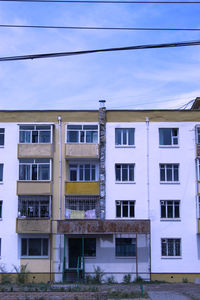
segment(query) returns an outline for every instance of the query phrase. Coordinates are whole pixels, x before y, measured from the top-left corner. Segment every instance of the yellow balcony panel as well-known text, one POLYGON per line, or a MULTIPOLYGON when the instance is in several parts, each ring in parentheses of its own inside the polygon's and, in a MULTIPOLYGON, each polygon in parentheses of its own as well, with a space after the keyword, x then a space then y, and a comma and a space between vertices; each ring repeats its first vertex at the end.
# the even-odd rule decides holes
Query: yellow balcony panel
POLYGON ((66 158, 98 158, 99 156, 99 145, 97 144, 87 144, 89 143, 83 144, 71 144, 69 143, 65 145, 65 152, 66 158))
POLYGON ((17 194, 20 195, 51 195, 52 193, 52 183, 49 181, 18 181, 17 184, 17 194))
POLYGON ((69 194, 84 195, 99 195, 99 182, 66 182, 65 185, 65 194, 69 194))
POLYGON ((18 144, 18 158, 51 158, 52 156, 52 144, 18 144))
POLYGON ((28 218, 18 218, 16 222, 16 232, 19 233, 37 233, 44 234, 42 233, 49 234, 51 231, 51 223, 50 219, 46 219, 28 218))

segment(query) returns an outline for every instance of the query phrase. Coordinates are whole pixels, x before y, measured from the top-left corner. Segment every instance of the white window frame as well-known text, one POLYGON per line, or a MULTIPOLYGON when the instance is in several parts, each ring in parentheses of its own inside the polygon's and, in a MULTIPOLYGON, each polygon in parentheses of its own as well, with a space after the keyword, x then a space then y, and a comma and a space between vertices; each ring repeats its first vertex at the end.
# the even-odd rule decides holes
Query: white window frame
POLYGON ((37 123, 39 124, 19 124, 19 144, 52 144, 53 136, 53 125, 51 124, 41 124, 37 123), (44 143, 43 141, 43 143, 39 141, 40 137, 40 132, 42 132, 43 131, 50 131, 50 142, 44 143), (21 131, 25 131, 30 132, 30 137, 31 141, 30 143, 28 142, 20 142, 20 133, 21 131), (37 143, 33 143, 32 141, 33 131, 38 131, 38 141, 37 143), (50 130, 46 129, 37 129, 36 130, 37 126, 50 126, 50 130), (33 129, 20 129, 20 126, 29 127, 27 126, 32 126, 35 128, 33 129))
POLYGON ((68 123, 66 126, 66 143, 69 144, 99 144, 99 127, 98 123, 68 123), (88 131, 97 132, 97 142, 89 142, 91 143, 86 142, 86 132, 88 131), (77 142, 73 142, 69 141, 68 143, 68 131, 78 131, 78 140, 77 142), (82 126, 82 129, 68 129, 68 126, 72 126, 70 125, 75 126, 82 126), (84 126, 91 126, 89 125, 93 126, 97 126, 97 129, 84 129, 84 126), (81 140, 81 132, 84 132, 84 140, 82 143, 81 140))
MULTIPOLYGON (((53 160, 49 159, 49 163, 47 162, 41 163, 43 162, 35 162, 38 158, 34 159, 31 158, 32 159, 26 159, 28 160, 33 160, 33 162, 29 163, 31 162, 24 162, 20 163, 21 158, 20 160, 19 158, 19 168, 20 170, 20 165, 30 165, 30 177, 31 179, 32 169, 32 165, 37 165, 37 179, 35 180, 30 179, 30 180, 23 179, 19 179, 19 181, 30 181, 34 182, 41 181, 47 182, 51 181, 52 175, 52 161, 53 160), (44 164, 49 164, 49 178, 48 180, 38 179, 39 169, 39 165, 46 165, 44 164)), ((46 160, 49 158, 43 158, 46 160)), ((19 174, 20 176, 20 172, 19 170, 19 174)), ((23 160, 27 160, 25 159, 23 159, 23 160)), ((40 158, 38 159, 40 159, 43 160, 40 158)))
POLYGON ((130 147, 135 147, 135 128, 117 128, 119 127, 115 128, 115 145, 116 149, 118 146, 119 148, 122 147, 127 147, 128 149, 128 147, 132 148, 130 147), (120 130, 121 140, 122 143, 120 144, 116 144, 116 138, 117 130, 120 130), (132 145, 128 143, 129 139, 130 130, 133 130, 133 141, 134 143, 132 145), (126 141, 125 143, 123 143, 123 135, 125 131, 126 139, 125 137, 126 141))
POLYGON ((3 148, 5 145, 5 128, 0 128, 0 135, 4 137, 4 143, 1 145, 0 143, 0 148, 3 148))
POLYGON ((116 212, 116 218, 119 219, 126 219, 130 218, 131 219, 135 218, 135 200, 116 200, 115 204, 116 212), (123 206, 125 206, 125 204, 123 203, 128 202, 128 214, 127 218, 126 216, 123 216, 123 206), (131 204, 133 201, 134 212, 134 216, 130 216, 130 210, 131 204), (117 206, 120 206, 121 214, 121 215, 119 218, 117 215, 117 206))
POLYGON ((164 183, 168 184, 169 183, 173 183, 175 184, 180 183, 180 164, 178 163, 161 163, 159 164, 160 176, 160 183, 164 183), (172 165, 172 180, 168 181, 170 180, 167 180, 167 166, 170 166, 168 165, 172 165), (165 176, 165 180, 161 180, 161 166, 164 165, 165 176), (176 166, 178 166, 178 180, 174 180, 175 165, 176 166))
POLYGON ((115 183, 135 183, 135 163, 116 163, 115 166, 115 183), (122 166, 124 165, 128 165, 127 174, 128 181, 127 179, 127 181, 123 181, 122 178, 122 166), (130 168, 131 165, 133 165, 133 175, 134 179, 133 180, 129 180, 130 168), (117 176, 116 169, 117 171, 117 166, 120 166, 120 180, 117 180, 117 176))
MULTIPOLYGON (((70 182, 95 182, 99 180, 99 166, 97 162, 82 162, 84 163, 78 162, 71 162, 70 160, 69 167, 69 173, 68 178, 70 182), (85 180, 85 175, 83 170, 83 180, 80 180, 80 167, 81 165, 85 166, 86 165, 90 165, 90 178, 92 178, 92 165, 95 165, 95 180, 85 180), (77 174, 77 180, 75 181, 71 181, 70 178, 70 171, 73 170, 71 169, 76 170, 77 174), (74 165, 74 167, 70 167, 73 165, 74 165), (76 168, 75 166, 76 164, 76 168)), ((82 169, 85 170, 85 167, 82 169)))
POLYGON ((0 180, 0 183, 3 183, 4 177, 3 175, 4 171, 4 164, 2 163, 0 163, 1 166, 2 164, 2 180, 0 180))
MULTIPOLYGON (((29 236, 31 235, 26 235, 22 236, 21 234, 20 239, 20 250, 19 248, 20 252, 20 258, 26 258, 30 259, 41 258, 49 258, 50 248, 50 243, 49 236, 39 235, 29 236), (29 240, 32 239, 42 239, 40 240, 47 239, 48 241, 48 255, 30 256, 32 255, 22 255, 22 239, 26 239, 27 241, 27 252, 29 248, 29 240)), ((41 253, 43 249, 43 241, 41 244, 41 253)))
POLYGON ((181 211, 180 210, 180 200, 160 200, 160 219, 163 220, 172 220, 172 221, 176 220, 180 220, 181 211), (175 217, 175 202, 178 202, 179 206, 179 217, 175 217), (170 217, 168 215, 168 209, 167 209, 169 205, 168 202, 172 202, 172 215, 174 216, 170 217), (166 217, 162 217, 162 212, 161 207, 164 206, 165 206, 165 211, 166 217))
POLYGON ((161 238, 161 257, 164 258, 181 258, 182 256, 182 245, 181 238, 161 238), (168 249, 168 244, 171 239, 173 242, 173 255, 168 255, 169 252, 168 249), (175 255, 176 251, 176 241, 179 241, 180 253, 180 255, 175 255), (163 250, 162 248, 163 242, 166 243, 166 253, 167 255, 162 255, 163 250))
POLYGON ((163 148, 168 147, 179 147, 179 128, 178 128, 172 127, 174 128, 159 128, 159 147, 163 148), (163 144, 165 145, 160 144, 160 138, 161 130, 165 130, 166 129, 171 130, 171 144, 163 144), (173 135, 173 130, 177 130, 177 136, 175 135, 173 135), (175 139, 177 139, 177 144, 174 143, 175 139))

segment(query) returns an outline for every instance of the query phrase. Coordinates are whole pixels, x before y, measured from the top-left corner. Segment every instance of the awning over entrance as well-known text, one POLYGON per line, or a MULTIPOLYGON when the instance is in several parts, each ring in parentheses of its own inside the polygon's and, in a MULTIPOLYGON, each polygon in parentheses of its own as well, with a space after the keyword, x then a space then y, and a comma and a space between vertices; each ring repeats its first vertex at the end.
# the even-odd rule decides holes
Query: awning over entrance
POLYGON ((150 220, 100 220, 94 219, 96 220, 62 220, 57 222, 57 233, 60 234, 103 234, 124 233, 139 233, 143 234, 150 233, 150 220))

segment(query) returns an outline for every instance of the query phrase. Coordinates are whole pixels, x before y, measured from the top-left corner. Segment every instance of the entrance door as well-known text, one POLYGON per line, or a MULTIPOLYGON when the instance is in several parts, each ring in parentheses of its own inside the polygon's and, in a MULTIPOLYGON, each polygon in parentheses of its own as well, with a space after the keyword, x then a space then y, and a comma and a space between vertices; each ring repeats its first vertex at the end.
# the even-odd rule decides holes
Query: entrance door
POLYGON ((68 241, 68 249, 69 257, 68 255, 69 263, 69 268, 76 268, 77 266, 78 257, 81 257, 82 253, 82 239, 80 238, 69 238, 68 241))

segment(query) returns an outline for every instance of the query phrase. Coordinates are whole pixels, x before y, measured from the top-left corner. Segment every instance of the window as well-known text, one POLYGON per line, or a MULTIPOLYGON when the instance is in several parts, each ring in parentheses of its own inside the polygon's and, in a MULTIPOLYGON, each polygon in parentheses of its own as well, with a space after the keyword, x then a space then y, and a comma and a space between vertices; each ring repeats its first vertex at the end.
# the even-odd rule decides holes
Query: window
POLYGON ((96 238, 85 238, 84 241, 84 255, 90 257, 95 257, 96 255, 96 238))
POLYGON ((0 201, 0 219, 2 219, 2 211, 3 201, 0 201))
POLYGON ((0 182, 4 181, 3 180, 3 164, 0 164, 0 182))
POLYGON ((134 144, 134 137, 135 129, 133 128, 116 128, 115 131, 115 145, 120 146, 118 145, 125 146, 133 146, 134 144))
POLYGON ((181 256, 181 239, 175 239, 169 238, 171 239, 166 238, 168 239, 161 239, 161 255, 164 256, 181 256))
POLYGON ((19 142, 22 143, 51 143, 52 131, 52 126, 50 125, 20 125, 19 128, 19 142))
POLYGON ((166 219, 166 218, 173 219, 180 218, 180 201, 176 200, 162 200, 160 201, 161 211, 161 218, 166 219))
POLYGON ((178 128, 160 128, 159 131, 159 144, 162 146, 177 146, 178 144, 178 132, 179 132, 178 128))
POLYGON ((119 218, 133 218, 135 215, 135 201, 116 201, 116 217, 119 218))
POLYGON ((98 167, 97 169, 97 164, 93 163, 87 163, 83 164, 70 164, 69 167, 69 180, 72 181, 96 181, 98 180, 97 173, 98 167))
POLYGON ((115 239, 116 247, 116 256, 122 257, 131 256, 136 256, 136 239, 134 238, 117 238, 115 239))
POLYGON ((39 196, 35 196, 29 195, 31 196, 26 195, 22 195, 18 197, 18 215, 19 217, 38 218, 45 218, 50 217, 50 196, 43 196, 45 195, 39 196))
POLYGON ((179 164, 160 164, 160 181, 163 182, 178 182, 179 180, 179 164))
POLYGON ((98 125, 67 125, 67 143, 98 143, 98 125))
POLYGON ((21 257, 47 257, 48 255, 48 248, 49 242, 48 238, 21 238, 21 257))
POLYGON ((97 196, 91 196, 87 195, 89 196, 66 196, 65 199, 65 217, 69 219, 84 219, 82 218, 89 219, 95 219, 100 216, 99 215, 99 197, 97 196))
POLYGON ((0 128, 0 146, 4 146, 5 138, 5 129, 4 128, 0 128))
POLYGON ((134 181, 134 168, 135 164, 116 164, 115 167, 115 171, 116 181, 125 182, 130 182, 134 181))
POLYGON ((19 180, 50 180, 51 176, 50 175, 50 159, 19 159, 19 180))

